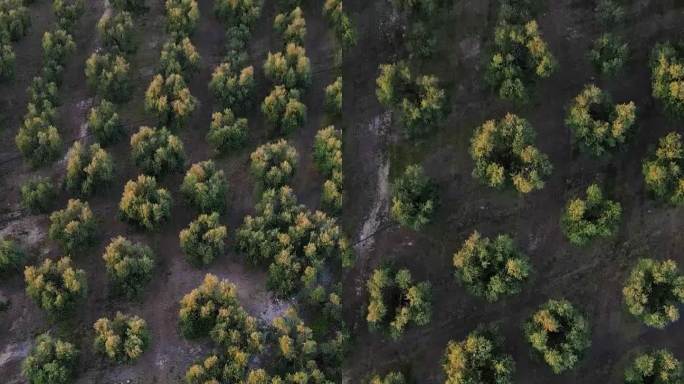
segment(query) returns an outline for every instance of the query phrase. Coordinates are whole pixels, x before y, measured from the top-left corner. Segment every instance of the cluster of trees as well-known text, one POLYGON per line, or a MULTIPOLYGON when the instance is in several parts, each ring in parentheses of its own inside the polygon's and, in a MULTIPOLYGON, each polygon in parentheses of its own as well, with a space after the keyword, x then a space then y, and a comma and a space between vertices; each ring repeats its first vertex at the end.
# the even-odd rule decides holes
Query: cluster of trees
POLYGON ((625 371, 625 384, 638 384, 651 383, 674 384, 681 383, 684 379, 684 369, 680 361, 668 350, 663 349, 650 352, 643 353, 634 358, 632 362, 625 371))
POLYGON ((323 185, 323 189, 321 203, 328 212, 335 213, 340 212, 342 205, 342 192, 343 184, 342 161, 342 132, 333 126, 319 130, 314 139, 313 152, 314 163, 318 169, 326 179, 323 185))
POLYGON ((482 327, 468 334, 464 340, 458 342, 450 341, 446 350, 443 364, 443 368, 447 378, 446 383, 486 383, 509 384, 513 383, 513 375, 515 371, 515 363, 512 357, 503 350, 503 339, 495 328, 488 328, 482 327))
POLYGON ((134 243, 121 236, 112 239, 105 251, 102 257, 105 264, 107 275, 114 289, 115 293, 131 298, 139 297, 146 286, 150 282, 155 265, 154 254, 151 248, 145 245, 138 243, 134 243))
POLYGON ((188 228, 182 230, 179 235, 180 246, 190 263, 197 266, 208 265, 216 258, 225 253, 225 244, 227 236, 227 228, 220 224, 218 213, 215 212, 210 214, 202 214, 189 224, 188 228))
POLYGON ((612 201, 605 198, 600 188, 597 184, 591 184, 586 191, 586 199, 576 198, 570 200, 567 204, 561 218, 561 227, 565 235, 572 244, 581 246, 586 244, 597 237, 610 237, 616 233, 621 219, 621 205, 617 202, 612 201))
POLYGON ((56 196, 56 192, 52 182, 47 178, 43 177, 31 178, 23 184, 20 190, 21 200, 22 207, 32 213, 44 213, 48 212, 56 196))
POLYGON ((587 319, 569 302, 565 300, 549 300, 540 307, 524 325, 525 337, 532 347, 551 368, 553 372, 558 374, 574 367, 582 357, 584 352, 591 345, 589 325, 587 319))
POLYGON ((666 111, 674 115, 680 116, 684 115, 684 95, 679 91, 680 87, 680 83, 684 80, 684 61, 682 58, 682 47, 678 45, 674 45, 669 42, 657 44, 654 48, 650 59, 652 87, 652 96, 663 103, 666 111))
POLYGON ((27 112, 15 138, 16 145, 29 164, 35 167, 41 166, 53 161, 59 156, 62 146, 62 141, 56 126, 56 118, 57 90, 61 82, 61 77, 67 57, 75 51, 75 45, 71 32, 76 21, 83 12, 84 4, 83 0, 76 0, 72 2, 66 1, 53 1, 53 9, 57 18, 56 27, 52 30, 45 32, 42 39, 43 61, 43 67, 42 74, 34 79, 29 90, 29 101, 27 107, 27 112))
POLYGON ((17 243, 16 241, 10 238, 0 238, 0 274, 3 274, 9 271, 18 269, 23 263, 26 257, 25 253, 17 243))
POLYGON ((26 292, 29 297, 35 301, 38 306, 53 316, 62 316, 74 309, 77 303, 84 299, 87 293, 86 273, 82 270, 73 268, 69 257, 63 257, 58 260, 46 259, 38 266, 27 266, 24 272, 26 287, 26 292))
POLYGON ((92 211, 89 206, 88 202, 84 202, 78 199, 70 199, 65 209, 53 212, 50 216, 50 226, 48 232, 50 239, 58 242, 66 252, 72 253, 79 248, 89 245, 94 241, 97 231, 97 221, 92 211))
POLYGON ((565 123, 573 132, 575 139, 581 149, 597 157, 605 154, 623 144, 634 125, 636 118, 636 105, 632 102, 613 105, 608 94, 593 84, 588 84, 579 95, 575 97, 568 110, 565 123))
POLYGON ((298 155, 296 149, 283 139, 273 142, 267 143, 259 147, 250 155, 251 163, 251 170, 258 183, 266 188, 275 188, 283 186, 289 183, 295 173, 298 162, 298 155))
POLYGON ((413 76, 407 62, 400 61, 394 64, 380 64, 380 74, 376 80, 377 87, 376 94, 379 102, 385 106, 394 110, 402 124, 407 136, 416 137, 426 134, 443 122, 448 114, 445 91, 439 87, 439 81, 437 77, 431 75, 413 76))
POLYGON ((508 185, 512 185, 521 193, 527 193, 544 188, 544 178, 550 175, 553 168, 547 156, 534 146, 535 131, 528 121, 513 114, 508 114, 499 121, 491 120, 487 121, 481 126, 476 129, 471 140, 470 152, 475 165, 472 175, 491 187, 499 188, 508 185))
POLYGON ((392 201, 390 212, 392 218, 402 225, 417 230, 421 229, 430 222, 438 200, 437 186, 425 173, 422 167, 418 165, 409 165, 404 172, 395 182, 392 188, 392 201))
POLYGON ((500 10, 500 21, 495 29, 494 50, 486 69, 485 79, 493 88, 500 98, 523 103, 528 101, 530 97, 529 87, 538 79, 548 78, 556 70, 557 64, 545 41, 540 34, 538 25, 536 21, 523 18, 503 16, 500 10))
POLYGON ((139 358, 147 347, 149 343, 149 333, 145 320, 137 316, 126 315, 118 311, 113 319, 105 318, 101 318, 96 321, 93 326, 95 332, 94 347, 95 351, 104 355, 111 360, 119 362, 128 361, 133 361, 139 358))
POLYGON ((343 10, 343 0, 326 0, 323 5, 323 13, 334 32, 337 39, 343 50, 349 48, 355 45, 357 40, 357 36, 356 31, 350 18, 343 10))
POLYGON ((659 144, 653 156, 643 162, 642 170, 646 186, 649 192, 659 199, 666 201, 671 204, 676 205, 684 204, 684 147, 681 134, 675 132, 671 132, 659 140, 659 144))
POLYGON ((429 282, 414 283, 409 270, 405 269, 394 271, 388 267, 375 269, 367 282, 367 287, 369 295, 369 302, 366 319, 371 330, 387 330, 392 339, 396 340, 400 338, 408 325, 424 326, 430 322, 432 313, 431 290, 429 282))
POLYGON ((306 286, 311 287, 317 282, 327 260, 337 256, 344 268, 350 266, 352 261, 351 249, 336 220, 319 211, 313 213, 303 206, 298 204, 296 197, 290 187, 284 186, 277 189, 267 189, 262 195, 261 200, 256 206, 256 215, 247 215, 237 233, 237 249, 246 254, 251 262, 258 264, 269 264, 267 286, 279 296, 287 297, 298 292, 306 286))
POLYGON ((185 155, 183 143, 176 135, 171 134, 165 126, 160 128, 143 126, 130 138, 131 150, 131 155, 135 163, 144 173, 156 176, 162 176, 170 172, 181 171, 185 164, 185 155))
POLYGON ((77 140, 68 152, 66 168, 65 183, 67 190, 82 196, 88 196, 95 192, 97 189, 107 185, 112 181, 114 168, 113 160, 110 154, 96 143, 89 147, 85 147, 77 140))
POLYGON ((157 230, 164 222, 170 218, 170 211, 172 204, 171 194, 165 189, 157 186, 157 182, 154 176, 139 175, 136 180, 131 180, 126 183, 119 207, 119 213, 122 218, 147 230, 157 230))
POLYGON ((34 345, 22 365, 22 375, 27 378, 30 384, 67 384, 73 382, 78 361, 78 351, 73 344, 51 336, 50 333, 42 333, 36 339, 34 345))
POLYGON ((6 0, 0 3, 0 81, 10 80, 14 78, 15 70, 15 61, 16 57, 12 45, 12 41, 18 41, 26 35, 31 23, 30 14, 28 9, 22 0, 6 0))
POLYGON ((623 291, 624 300, 630 313, 638 318, 646 325, 654 328, 663 329, 669 324, 679 319, 679 306, 684 303, 684 276, 679 273, 676 262, 672 260, 659 261, 652 259, 640 259, 630 274, 623 291))
POLYGON ((193 207, 202 213, 219 212, 223 212, 226 205, 226 196, 228 188, 228 184, 223 170, 219 169, 212 160, 208 160, 193 164, 187 172, 183 180, 180 190, 187 202, 193 207))
POLYGON ((511 237, 505 234, 497 235, 493 240, 487 237, 483 237, 475 230, 464 243, 460 250, 453 255, 453 264, 455 268, 455 276, 466 288, 473 295, 484 298, 491 302, 497 301, 503 297, 519 293, 533 270, 528 257, 519 250, 511 237))

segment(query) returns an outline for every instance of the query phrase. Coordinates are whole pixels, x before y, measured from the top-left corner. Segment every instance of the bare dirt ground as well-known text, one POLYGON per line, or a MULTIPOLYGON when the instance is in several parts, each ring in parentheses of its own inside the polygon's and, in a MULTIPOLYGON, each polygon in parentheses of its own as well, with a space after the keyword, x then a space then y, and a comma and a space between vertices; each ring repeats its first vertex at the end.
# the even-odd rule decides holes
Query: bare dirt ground
POLYGON ((375 237, 373 247, 348 280, 349 291, 368 276, 373 267, 388 260, 411 269, 416 279, 433 282, 434 316, 430 326, 410 330, 399 342, 392 342, 365 330, 365 294, 351 302, 348 316, 357 331, 355 349, 346 366, 351 383, 357 383, 371 371, 383 372, 394 368, 410 372, 417 383, 438 383, 444 380, 441 368, 443 352, 449 339, 460 340, 480 323, 499 322, 505 336, 507 349, 517 362, 516 383, 583 383, 620 382, 625 364, 636 350, 665 346, 684 358, 684 324, 677 322, 663 331, 646 328, 623 309, 621 287, 637 257, 672 258, 682 265, 684 211, 660 205, 646 198, 641 175, 641 160, 665 133, 674 130, 681 132, 681 122, 668 120, 650 95, 649 52, 657 41, 679 38, 684 27, 681 16, 684 6, 678 1, 636 1, 629 8, 626 35, 634 54, 624 73, 611 81, 597 78, 585 55, 592 41, 602 31, 592 12, 593 1, 564 0, 549 2, 538 18, 540 29, 560 64, 559 71, 550 79, 539 83, 534 103, 522 108, 502 103, 485 89, 482 73, 495 22, 496 2, 484 0, 460 1, 444 17, 439 36, 439 51, 432 60, 413 64, 422 73, 435 73, 446 87, 453 110, 446 124, 423 142, 410 142, 398 136, 399 126, 390 127, 388 135, 378 138, 373 132, 373 121, 384 112, 374 95, 378 64, 402 58, 402 42, 396 39, 397 17, 388 1, 345 2, 363 37, 345 59, 345 116, 354 116, 345 135, 345 169, 349 199, 357 203, 345 208, 347 228, 362 228, 374 219, 370 215, 374 202, 388 197, 377 195, 377 174, 387 160, 390 164, 390 180, 409 163, 420 162, 439 185, 441 202, 436 219, 425 231, 417 233, 390 226, 375 237), (550 156, 555 171, 543 190, 526 197, 488 189, 471 177, 472 163, 467 149, 473 129, 485 120, 502 116, 508 110, 529 119, 537 131, 537 145, 550 156), (490 235, 502 232, 511 233, 534 262, 535 274, 531 283, 521 294, 493 305, 467 295, 454 279, 451 258, 464 239, 475 229, 490 235), (638 107, 639 130, 624 151, 603 161, 592 160, 572 150, 570 133, 563 123, 567 103, 590 81, 610 91, 616 101, 634 100, 638 107), (565 296, 588 314, 592 327, 592 345, 581 364, 573 371, 557 376, 532 354, 522 335, 521 324, 544 300, 565 296), (582 249, 570 246, 561 234, 558 223, 564 202, 596 179, 623 205, 624 219, 617 237, 582 249))

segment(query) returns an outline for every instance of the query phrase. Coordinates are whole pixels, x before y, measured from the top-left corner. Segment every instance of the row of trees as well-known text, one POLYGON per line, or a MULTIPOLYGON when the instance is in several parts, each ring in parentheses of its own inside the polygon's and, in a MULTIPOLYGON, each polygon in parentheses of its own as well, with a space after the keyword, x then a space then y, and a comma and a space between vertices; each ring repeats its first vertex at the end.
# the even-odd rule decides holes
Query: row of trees
POLYGON ((29 11, 22 0, 7 0, 0 3, 0 81, 13 80, 15 72, 15 62, 16 58, 12 44, 13 41, 18 41, 26 35, 31 24, 31 20, 29 11))
POLYGON ((314 139, 313 152, 314 163, 317 168, 323 175, 326 180, 324 182, 321 203, 325 210, 331 213, 339 213, 342 207, 342 194, 343 184, 342 161, 342 132, 333 126, 330 126, 318 131, 314 139))
POLYGON ((61 83, 61 76, 67 59, 75 50, 75 44, 71 33, 75 23, 82 13, 84 8, 83 0, 57 1, 53 3, 53 9, 57 18, 56 25, 53 30, 45 32, 42 39, 43 61, 43 67, 42 74, 34 78, 29 89, 29 101, 27 107, 27 112, 15 138, 15 142, 22 155, 29 164, 35 167, 41 166, 53 161, 58 157, 62 147, 62 140, 55 125, 57 116, 56 106, 58 102, 58 88, 61 83))

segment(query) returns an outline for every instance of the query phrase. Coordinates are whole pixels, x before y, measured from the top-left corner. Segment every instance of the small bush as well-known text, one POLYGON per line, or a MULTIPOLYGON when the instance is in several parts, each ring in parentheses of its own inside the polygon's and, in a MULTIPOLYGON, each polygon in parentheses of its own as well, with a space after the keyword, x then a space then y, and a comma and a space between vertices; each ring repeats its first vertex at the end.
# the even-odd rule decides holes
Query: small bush
POLYGON ((100 145, 105 146, 118 142, 124 135, 124 127, 118 114, 115 110, 114 104, 106 100, 101 100, 100 104, 91 108, 88 117, 88 127, 95 137, 95 139, 100 145))
POLYGON ((508 114, 500 121, 490 120, 476 129, 471 141, 470 153, 475 163, 473 176, 489 186, 497 188, 512 184, 520 193, 527 193, 544 188, 544 178, 550 175, 552 168, 547 156, 541 152, 533 144, 535 133, 530 124, 524 119, 512 114, 508 114))
POLYGON ((653 156, 643 161, 642 171, 647 190, 657 198, 668 202, 673 205, 679 205, 684 204, 684 148, 681 135, 676 132, 671 132, 659 140, 659 145, 653 156))
POLYGON ((303 126, 306 120, 307 114, 307 108, 300 100, 300 94, 298 90, 289 90, 282 86, 276 86, 264 100, 262 104, 261 109, 268 122, 272 124, 284 134, 288 134, 303 126))
POLYGON ((517 294, 521 291, 523 285, 527 280, 532 270, 529 259, 516 247, 512 238, 504 234, 496 236, 493 240, 482 236, 475 230, 464 243, 462 247, 453 257, 453 264, 456 270, 455 276, 466 288, 473 295, 486 298, 489 302, 495 302, 506 296, 517 294))
POLYGON ((176 36, 190 36, 196 29, 199 18, 200 17, 199 8, 196 0, 166 0, 166 28, 169 33, 176 36))
POLYGON ((246 118, 236 118, 232 110, 228 108, 220 112, 213 112, 212 119, 207 136, 207 141, 221 153, 224 153, 241 148, 245 143, 247 139, 248 122, 246 118))
POLYGON ((88 196, 110 183, 113 177, 113 161, 110 155, 96 143, 86 148, 79 141, 75 141, 68 153, 65 180, 66 188, 70 191, 84 196, 88 196))
POLYGON ((93 326, 95 332, 94 347, 97 352, 104 355, 111 360, 119 362, 137 360, 142 354, 149 344, 149 333, 145 320, 137 316, 125 315, 118 311, 113 319, 105 318, 101 318, 96 321, 93 326))
POLYGON ((614 76, 623 68, 628 59, 629 53, 629 48, 627 43, 623 41, 620 37, 610 33, 604 33, 595 40, 592 48, 589 53, 589 58, 596 69, 601 75, 608 76, 614 76))
POLYGON ((438 197, 436 184, 425 174, 422 167, 418 165, 411 165, 406 168, 404 172, 395 182, 392 189, 392 203, 390 211, 392 218, 399 223, 414 230, 419 230, 429 223, 434 212, 438 197))
POLYGON ((485 80, 494 88, 500 98, 520 102, 527 102, 530 97, 528 88, 537 79, 548 78, 557 69, 557 64, 546 43, 542 38, 536 21, 532 20, 523 24, 500 23, 495 30, 494 52, 486 70, 485 80))
POLYGON ((613 104, 607 94, 592 84, 586 86, 583 90, 573 101, 570 106, 564 123, 571 129, 580 148, 594 156, 601 156, 615 149, 624 143, 636 120, 636 107, 634 103, 613 104))
POLYGON ((124 56, 108 53, 94 53, 87 59, 85 71, 86 80, 90 88, 96 92, 100 97, 118 102, 123 102, 129 99, 131 91, 130 74, 130 65, 124 56))
POLYGON ((395 64, 384 64, 380 66, 380 74, 376 81, 377 86, 376 95, 380 103, 395 110, 404 128, 406 135, 411 138, 424 135, 443 122, 447 115, 446 95, 444 90, 440 88, 437 77, 425 75, 414 78, 406 62, 399 62, 395 64))
POLYGON ((145 107, 147 111, 155 113, 160 120, 161 124, 172 129, 183 128, 192 113, 197 106, 197 99, 192 95, 181 74, 172 74, 166 77, 159 74, 154 77, 145 94, 145 107))
POLYGON ((275 18, 274 23, 274 28, 282 37, 285 43, 293 43, 302 46, 306 35, 306 24, 301 7, 296 7, 291 12, 278 14, 275 18))
POLYGON ((23 263, 26 257, 24 252, 15 241, 9 238, 0 238, 0 274, 3 274, 12 270, 18 269, 23 263))
POLYGON ((199 70, 200 56, 192 42, 187 36, 177 41, 172 40, 165 43, 162 48, 160 59, 160 73, 167 78, 173 74, 181 74, 186 78, 199 70))
POLYGON ((60 244, 65 251, 72 252, 79 248, 90 244, 94 241, 97 230, 97 221, 87 202, 83 202, 77 199, 70 199, 65 209, 53 212, 50 216, 49 238, 60 244))
POLYGON ((512 357, 503 351, 503 342, 502 338, 495 329, 489 329, 481 328, 468 334, 465 339, 459 342, 450 341, 445 352, 443 368, 447 377, 446 383, 450 384, 471 383, 486 383, 509 384, 513 383, 513 377, 515 370, 515 363, 512 357))
POLYGON ((668 350, 662 349, 655 351, 641 354, 634 359, 629 367, 625 371, 625 384, 644 384, 648 383, 669 384, 676 384, 684 381, 684 370, 680 361, 673 356, 668 350))
POLYGON ((179 235, 180 246, 189 262, 196 266, 208 265, 216 258, 225 254, 225 243, 227 235, 227 230, 225 226, 220 225, 218 212, 210 214, 202 214, 195 220, 189 224, 188 228, 182 230, 179 235))
POLYGON ((410 273, 406 268, 393 273, 389 268, 381 268, 375 270, 367 282, 367 287, 369 295, 369 304, 367 310, 367 321, 371 330, 378 330, 387 327, 392 338, 396 340, 400 338, 408 324, 413 324, 420 326, 427 325, 431 319, 431 289, 428 281, 414 284, 410 273))
POLYGON ((50 259, 45 259, 41 265, 37 266, 27 266, 24 272, 26 287, 26 293, 40 307, 51 315, 57 316, 61 316, 73 310, 77 304, 85 298, 87 293, 86 275, 83 270, 72 268, 70 257, 63 257, 57 261, 50 259))
POLYGON ((593 184, 586 189, 586 201, 576 197, 568 202, 561 218, 561 227, 565 235, 571 243, 581 246, 598 237, 608 237, 612 236, 617 232, 621 217, 621 207, 619 203, 605 199, 599 185, 593 184))
POLYGON ((630 275, 623 290, 623 296, 629 312, 638 318, 646 325, 659 329, 663 329, 669 324, 679 319, 679 305, 684 304, 684 276, 679 273, 676 262, 672 260, 658 261, 651 259, 640 259, 630 275))
POLYGON ((684 78, 684 61, 682 58, 682 47, 673 45, 668 42, 655 45, 651 57, 650 63, 652 87, 652 96, 663 103, 666 111, 677 116, 684 116, 684 93, 680 91, 680 85, 684 78))
POLYGON ((170 211, 172 204, 172 199, 170 193, 165 189, 157 187, 156 179, 152 176, 139 175, 137 179, 128 181, 126 185, 119 205, 119 209, 121 217, 147 230, 154 230, 159 228, 161 224, 170 218, 170 211))
POLYGON ((525 323, 524 327, 526 338, 533 348, 551 368, 554 373, 558 374, 575 367, 581 358, 584 352, 591 345, 590 338, 589 324, 585 317, 566 300, 549 300, 525 323))
POLYGON ((283 52, 278 52, 274 54, 269 52, 264 65, 265 76, 276 85, 282 85, 289 89, 305 89, 311 84, 311 69, 310 62, 303 47, 294 43, 288 43, 283 52))
POLYGON ((212 160, 209 160, 193 164, 188 171, 185 176, 182 184, 180 190, 188 202, 195 208, 201 212, 205 213, 214 212, 221 212, 225 209, 226 197, 228 186, 224 172, 218 168, 212 160))
POLYGON ((215 68, 209 84, 209 88, 213 95, 221 104, 225 108, 229 108, 236 111, 245 111, 249 106, 255 90, 254 70, 252 66, 245 67, 238 73, 236 69, 230 63, 226 62, 215 68))
POLYGON ((139 243, 134 243, 121 236, 112 239, 105 251, 102 257, 104 261, 108 277, 112 283, 115 293, 124 295, 130 299, 135 298, 140 296, 146 286, 151 280, 155 264, 153 251, 149 247, 139 243))
POLYGON ((289 144, 286 140, 281 139, 277 141, 265 144, 259 147, 250 155, 251 163, 251 171, 259 183, 268 188, 273 187, 278 187, 286 184, 293 178, 298 162, 298 155, 296 149, 289 144))
POLYGON ((56 191, 51 181, 46 178, 41 177, 29 180, 22 185, 20 193, 21 193, 21 206, 32 213, 46 213, 52 205, 56 196, 56 191))
POLYGON ((325 88, 325 104, 326 110, 330 115, 335 116, 340 116, 342 112, 343 95, 342 90, 343 81, 341 76, 338 76, 334 82, 329 85, 325 88))
POLYGON ((67 384, 73 382, 78 360, 78 352, 76 348, 73 344, 54 338, 48 333, 43 333, 36 338, 35 343, 30 352, 22 364, 22 375, 27 378, 30 384, 67 384))
POLYGON ((133 53, 137 50, 137 45, 134 39, 134 23, 131 14, 127 11, 121 11, 117 12, 112 12, 104 13, 97 25, 104 47, 114 51, 128 54, 133 53))
POLYGON ((185 163, 185 156, 183 144, 179 138, 168 131, 165 127, 159 128, 153 128, 142 126, 138 132, 131 137, 131 154, 133 159, 136 164, 144 173, 159 176, 164 175, 170 172, 181 171, 185 163))

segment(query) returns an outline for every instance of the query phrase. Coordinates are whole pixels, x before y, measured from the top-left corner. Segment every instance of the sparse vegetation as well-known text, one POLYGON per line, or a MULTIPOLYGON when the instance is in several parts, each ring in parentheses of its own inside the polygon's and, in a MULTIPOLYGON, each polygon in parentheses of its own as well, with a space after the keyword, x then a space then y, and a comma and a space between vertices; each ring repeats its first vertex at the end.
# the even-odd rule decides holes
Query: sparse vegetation
POLYGON ((158 188, 156 179, 152 176, 139 175, 137 180, 129 180, 125 186, 119 206, 119 211, 122 218, 139 226, 147 230, 154 230, 159 228, 161 224, 170 218, 170 211, 172 203, 172 199, 170 194, 166 189, 158 188))
POLYGON ((608 237, 612 236, 617 232, 621 217, 622 209, 619 203, 604 198, 603 193, 597 184, 591 184, 586 191, 586 199, 574 198, 568 202, 561 218, 561 227, 565 235, 572 244, 581 246, 598 237, 608 237))
POLYGON ((649 192, 653 194, 656 198, 666 201, 673 205, 680 205, 684 204, 684 147, 680 133, 672 132, 659 140, 659 144, 654 155, 649 158, 644 160, 642 170, 646 186, 649 192))
POLYGON ((155 264, 153 251, 148 246, 138 243, 134 243, 121 236, 112 239, 105 251, 102 257, 105 263, 106 271, 116 293, 124 295, 129 298, 135 298, 140 297, 144 289, 151 280, 155 264))
POLYGON ((66 208, 52 213, 50 217, 49 237, 60 244, 65 251, 71 253, 78 249, 91 244, 95 238, 97 230, 97 221, 88 203, 77 199, 70 199, 66 208))
POLYGON ((424 172, 422 167, 418 165, 411 165, 406 168, 404 172, 395 182, 393 186, 392 197, 392 203, 390 212, 393 219, 401 224, 414 230, 419 230, 430 222, 437 203, 437 186, 424 172))
POLYGON ((149 333, 145 320, 137 316, 125 315, 118 311, 113 319, 105 318, 101 318, 96 321, 93 326, 95 332, 94 347, 97 352, 104 355, 111 360, 119 362, 136 360, 140 357, 147 347, 149 343, 149 333))
POLYGON ((77 304, 85 298, 87 292, 86 275, 82 269, 73 269, 70 257, 63 257, 59 260, 45 259, 39 266, 27 266, 24 272, 26 286, 26 294, 41 308, 53 316, 62 317, 74 309, 77 304))
POLYGON ((70 343, 57 338, 53 338, 49 333, 43 333, 38 336, 29 354, 23 362, 22 367, 22 374, 27 379, 30 384, 67 384, 72 382, 77 368, 78 356, 78 352, 75 346, 70 343))

